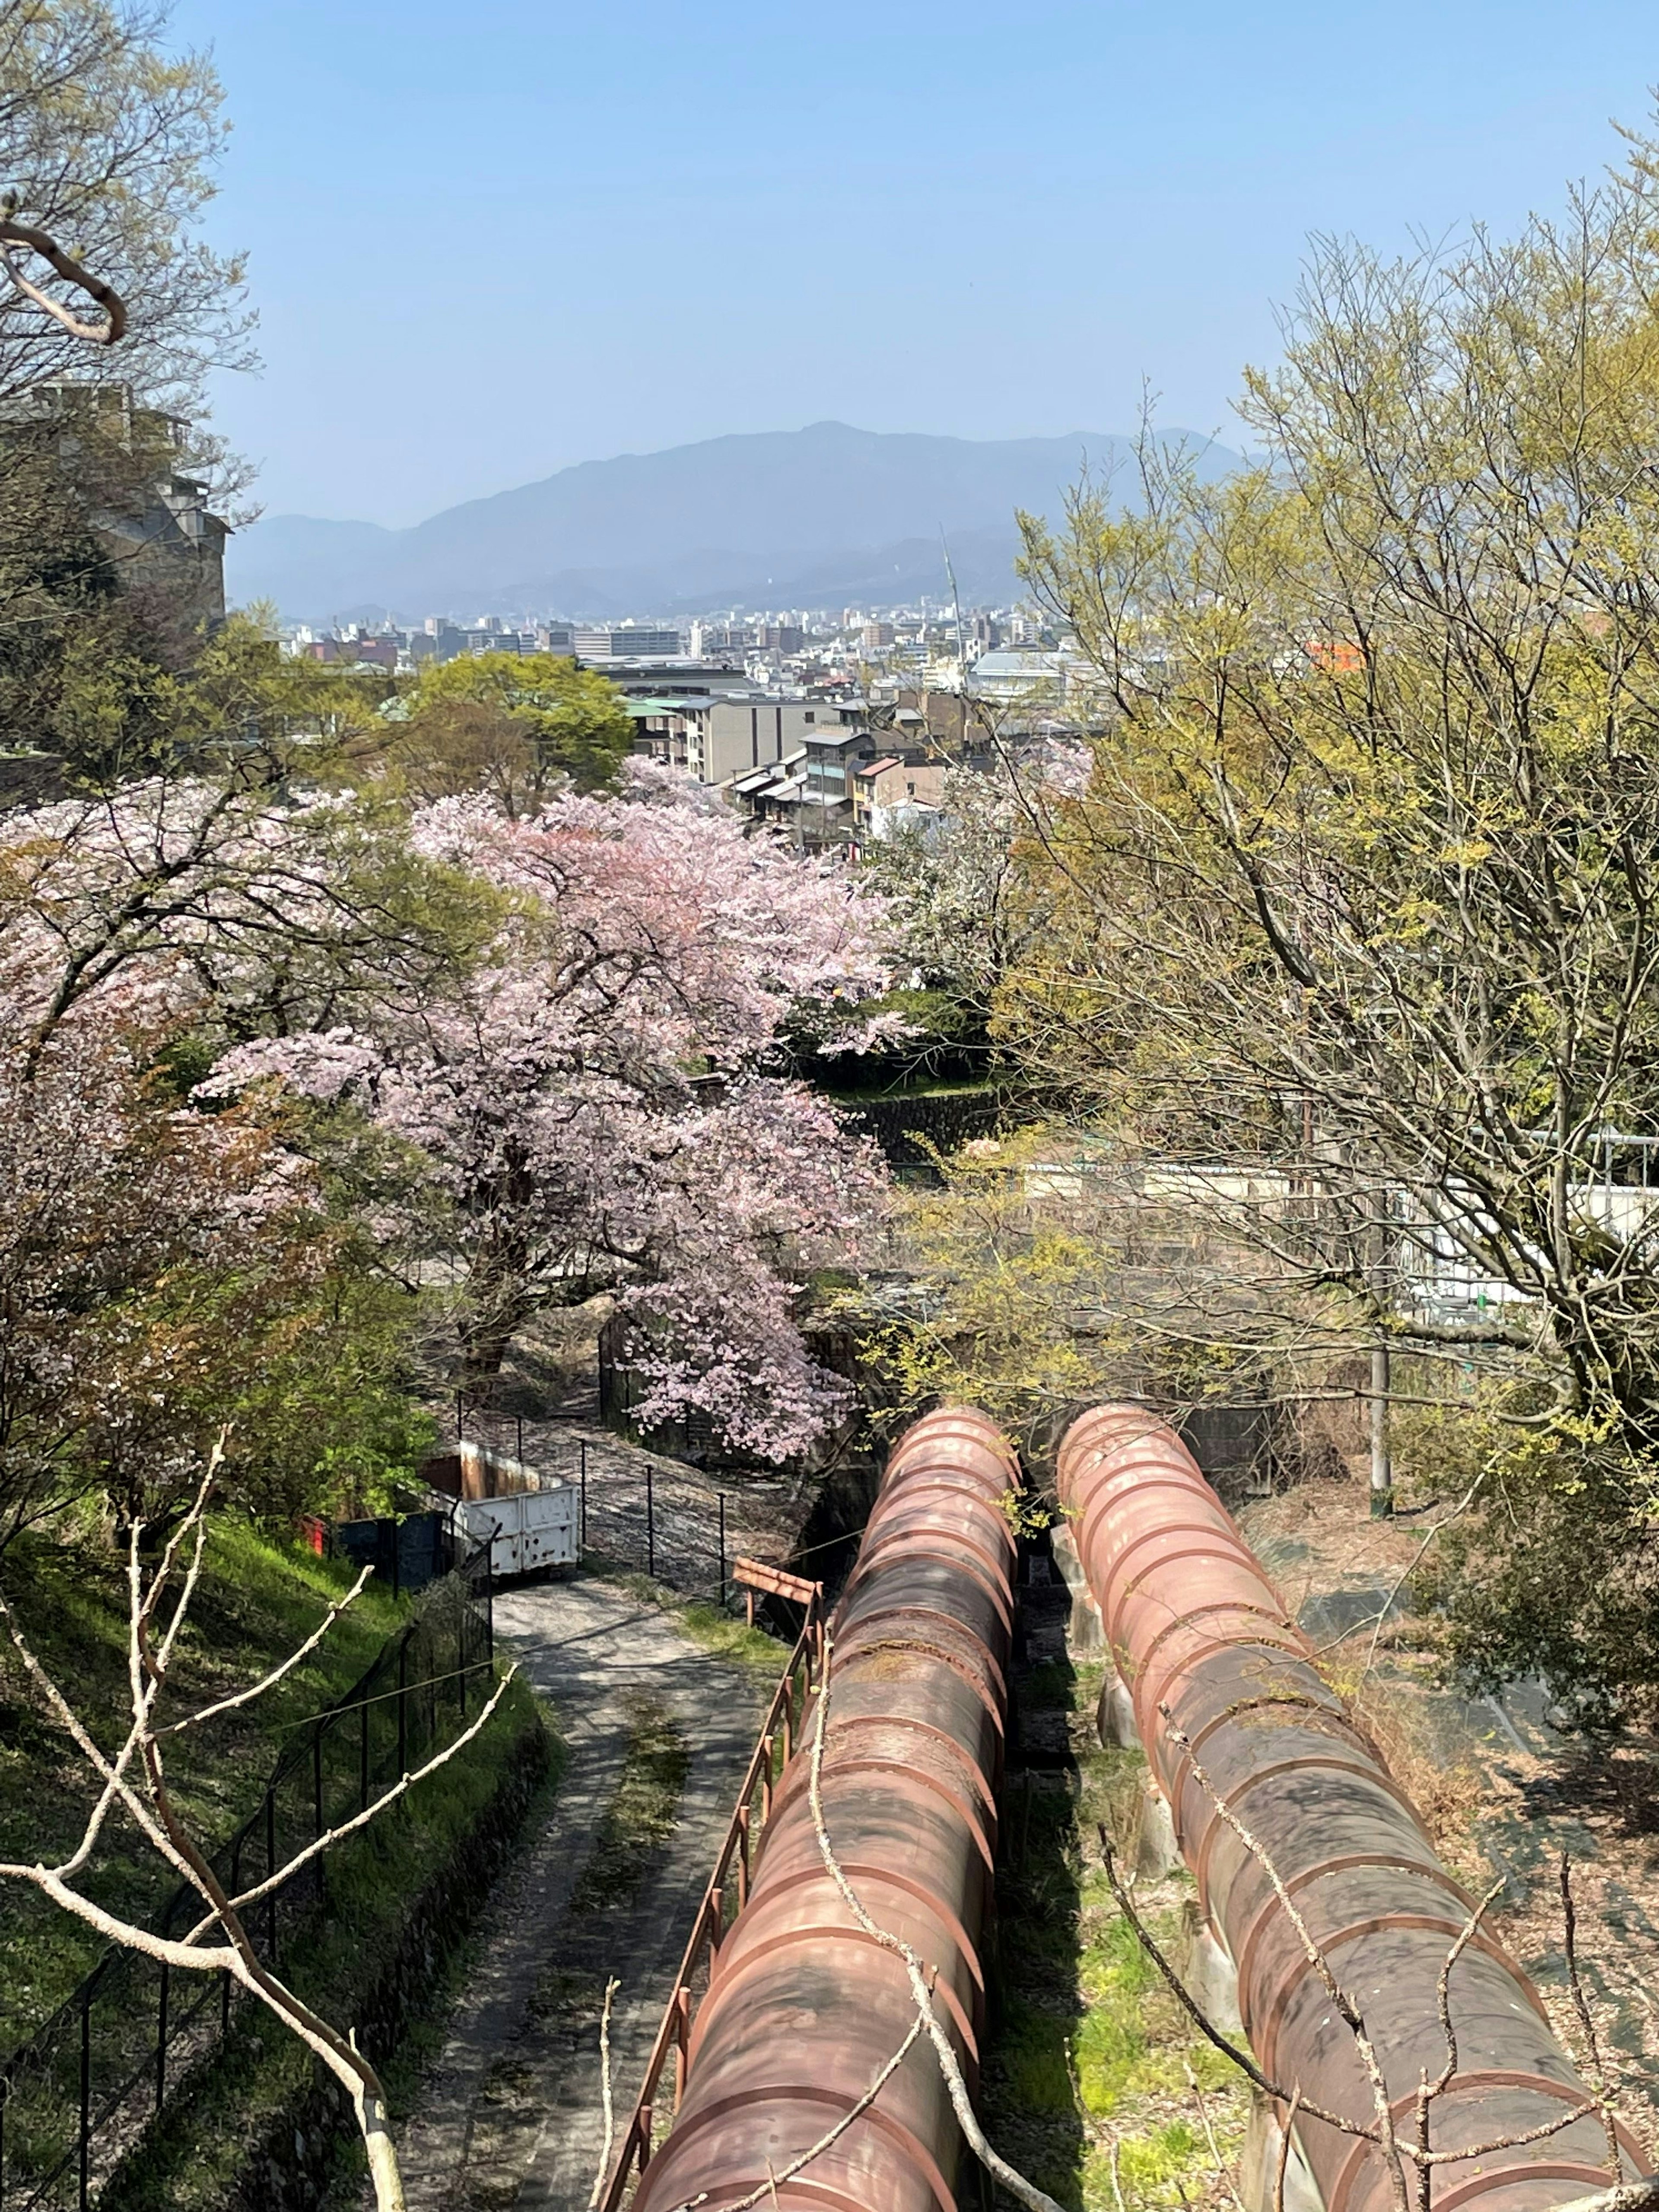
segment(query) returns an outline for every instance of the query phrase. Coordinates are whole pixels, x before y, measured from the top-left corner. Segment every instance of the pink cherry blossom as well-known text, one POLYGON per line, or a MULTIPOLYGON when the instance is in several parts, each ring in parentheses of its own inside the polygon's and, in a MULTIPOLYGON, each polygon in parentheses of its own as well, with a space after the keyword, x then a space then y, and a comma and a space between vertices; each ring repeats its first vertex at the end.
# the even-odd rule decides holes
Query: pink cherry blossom
POLYGON ((264 1078, 326 1100, 349 1099, 425 1156, 442 1226, 434 1265, 465 1283, 464 1326, 471 1364, 492 1371, 513 1332, 542 1305, 615 1292, 648 1387, 648 1419, 700 1409, 731 1443, 776 1458, 803 1448, 840 1407, 840 1387, 811 1365, 793 1313, 796 1286, 817 1267, 848 1255, 881 1205, 882 1177, 870 1149, 848 1137, 822 1097, 776 1071, 779 1041, 886 988, 880 909, 836 864, 800 857, 663 781, 647 780, 627 797, 561 799, 536 820, 514 822, 481 798, 446 799, 416 816, 410 841, 416 857, 471 872, 511 904, 484 962, 437 997, 382 1000, 369 1018, 244 1045, 226 1054, 208 1088, 221 1097, 264 1078))

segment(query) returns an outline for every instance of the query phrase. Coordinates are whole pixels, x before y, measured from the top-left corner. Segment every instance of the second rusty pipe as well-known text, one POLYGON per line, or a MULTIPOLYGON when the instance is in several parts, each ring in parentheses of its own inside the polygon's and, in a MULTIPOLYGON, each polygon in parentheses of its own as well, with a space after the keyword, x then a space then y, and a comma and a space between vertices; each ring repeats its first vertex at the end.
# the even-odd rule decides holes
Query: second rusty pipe
MULTIPOLYGON (((1066 1434, 1059 1457, 1059 1490, 1118 1673, 1132 1695, 1138 1731, 1211 1925, 1237 1969, 1240 2013, 1261 2069, 1285 2087, 1362 2126, 1374 2122, 1374 2095, 1355 2041, 1336 2011, 1262 1861, 1265 1853, 1339 1983, 1353 1997, 1377 2053, 1396 2130, 1411 2136, 1419 2081, 1437 2078, 1447 2059, 1437 1998, 1441 1970, 1474 1908, 1467 1892, 1442 1863, 1412 1802, 1325 1678, 1275 1589, 1178 1436, 1145 1408, 1114 1404, 1085 1413, 1066 1434), (1220 1814, 1223 1804, 1260 1845, 1253 1853, 1220 1814)), ((1463 1949, 1449 1982, 1458 2066, 1432 2110, 1433 2145, 1453 2150, 1527 2134, 1591 2101, 1523 1970, 1484 1927, 1463 1949)), ((1605 2130, 1593 2114, 1538 2141, 1434 2167, 1434 2212, 1534 2212, 1609 2185, 1605 2130)), ((1304 2114, 1297 2130, 1327 2212, 1388 2212, 1395 2185, 1377 2148, 1304 2114)), ((1626 2150, 1626 2172, 1644 2169, 1626 2150)))

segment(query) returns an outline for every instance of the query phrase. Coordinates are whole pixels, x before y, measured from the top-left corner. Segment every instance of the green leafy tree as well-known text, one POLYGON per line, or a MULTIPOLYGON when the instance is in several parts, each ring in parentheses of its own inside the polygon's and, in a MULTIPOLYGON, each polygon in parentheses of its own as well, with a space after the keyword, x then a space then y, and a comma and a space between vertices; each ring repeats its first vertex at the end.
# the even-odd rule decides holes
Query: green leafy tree
MULTIPOLYGON (((1507 1377, 1513 1435, 1561 1434, 1615 1474, 1578 1490, 1533 1480, 1523 1453, 1505 1493, 1549 1498, 1558 1536, 1575 1515, 1622 1518, 1644 1606, 1659 1609, 1659 1582, 1634 1540, 1659 1515, 1659 1216, 1642 1191, 1644 1158, 1659 1123, 1659 493, 1650 461, 1659 428, 1659 183, 1642 147, 1603 190, 1506 245, 1480 234, 1456 254, 1391 264, 1354 247, 1321 247, 1297 306, 1281 368, 1249 379, 1243 409, 1267 459, 1215 487, 1183 456, 1148 447, 1136 511, 1085 485, 1060 532, 1026 524, 1026 571, 1097 669, 1109 716, 1085 794, 1054 808, 1042 830, 1055 894, 1049 927, 1000 997, 1002 1035, 1181 1203, 1229 1267, 1170 1266, 1142 1322, 1214 1337, 1391 1343, 1507 1377)), ((1506 1644, 1500 1577, 1487 1577, 1486 1653, 1533 1664, 1539 1639, 1506 1644)), ((1563 1587, 1557 1657, 1575 1646, 1572 1589, 1563 1587)))
POLYGON ((416 797, 426 801, 476 789, 489 793, 514 817, 532 813, 567 782, 585 792, 609 784, 632 745, 633 725, 621 695, 606 679, 564 657, 498 653, 462 658, 424 671, 409 697, 388 750, 389 762, 416 797))

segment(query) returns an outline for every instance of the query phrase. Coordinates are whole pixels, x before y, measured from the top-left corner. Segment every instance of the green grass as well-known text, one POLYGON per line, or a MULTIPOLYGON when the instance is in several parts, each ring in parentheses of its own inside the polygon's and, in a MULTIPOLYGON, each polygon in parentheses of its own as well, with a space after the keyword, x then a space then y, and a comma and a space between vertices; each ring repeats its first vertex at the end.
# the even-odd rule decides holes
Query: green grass
MULTIPOLYGON (((175 1714, 249 1685, 301 1643, 350 1583, 348 1571, 298 1546, 274 1540, 235 1516, 214 1521, 204 1572, 174 1666, 175 1714)), ((106 1748, 118 1742, 127 1700, 125 1562, 94 1531, 84 1528, 20 1537, 0 1565, 0 1582, 30 1647, 106 1748)), ((176 1796, 197 1834, 213 1845, 252 1808, 293 1724, 331 1701, 362 1673, 407 1609, 371 1584, 307 1661, 252 1708, 178 1739, 168 1757, 176 1796)), ((0 1856, 33 1861, 64 1856, 77 1838, 92 1795, 84 1765, 30 1686, 9 1643, 0 1645, 0 1856)), ((0 2054, 24 2036, 64 2000, 103 1951, 102 1939, 20 1883, 0 1885, 0 2054)), ((112 1820, 86 1887, 101 1905, 141 1922, 155 1918, 176 1886, 175 1878, 125 1820, 112 1820)))
MULTIPOLYGON (((416 1786, 405 1801, 326 1857, 326 1898, 322 1913, 283 1953, 283 1980, 337 2027, 349 2028, 408 1940, 410 1910, 474 1832, 529 1732, 546 1725, 523 1678, 514 1681, 484 1731, 466 1751, 416 1786)), ((314 2077, 311 2055, 263 2008, 245 2002, 222 2055, 199 2074, 100 2201, 106 2212, 216 2212, 244 2171, 251 2148, 301 2103, 314 2077)), ((437 2044, 465 1960, 458 1946, 436 1960, 404 2039, 383 2072, 395 2109, 406 2100, 437 2044)), ((343 2129, 335 2135, 332 2160, 343 2201, 363 2163, 355 2140, 343 2129)), ((555 1735, 550 1775, 540 1795, 555 1787, 564 1754, 555 1735)))
POLYGON ((736 1618, 709 1604, 693 1604, 680 1610, 678 1616, 688 1634, 702 1648, 713 1655, 748 1667, 774 1680, 781 1675, 793 1646, 757 1627, 750 1627, 743 1618, 736 1618))
MULTIPOLYGON (((1195 2033, 1115 1904, 1105 1878, 1098 1826, 1126 1844, 1146 1771, 1139 1754, 1101 1747, 1092 1724, 1103 1674, 1102 1665, 1054 1659, 1017 1671, 1012 1687, 1026 1720, 1062 1716, 1078 1768, 1076 1794, 1058 1774, 1005 1790, 997 1883, 999 1921, 993 2026, 983 2064, 987 2126, 995 2144, 1030 2178, 1074 2212, 1117 2212, 1111 2160, 1128 2212, 1221 2201, 1188 2069, 1198 2082, 1224 2152, 1235 2148, 1248 2106, 1236 2070, 1195 2033)), ((1179 1937, 1192 1887, 1186 1876, 1142 1887, 1143 1911, 1166 1952, 1179 1937)))

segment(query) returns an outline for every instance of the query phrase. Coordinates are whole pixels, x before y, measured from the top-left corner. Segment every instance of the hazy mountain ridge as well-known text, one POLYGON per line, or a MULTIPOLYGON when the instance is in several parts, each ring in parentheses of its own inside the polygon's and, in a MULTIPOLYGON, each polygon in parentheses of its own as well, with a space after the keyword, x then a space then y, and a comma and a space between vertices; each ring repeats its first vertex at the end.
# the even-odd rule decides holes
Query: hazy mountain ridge
MULTIPOLYGON (((863 430, 822 422, 799 431, 728 436, 656 453, 580 464, 539 482, 453 507, 405 531, 289 514, 260 520, 231 540, 227 574, 234 600, 274 599, 287 618, 315 622, 374 607, 413 620, 428 612, 550 611, 601 618, 627 612, 690 612, 735 602, 780 605, 901 599, 945 590, 939 532, 945 532, 964 599, 1002 600, 1014 594, 1015 509, 1056 515, 1085 465, 1100 479, 1123 469, 1130 441, 1107 433, 994 442, 863 430)), ((1239 465, 1236 453, 1199 440, 1205 473, 1223 474, 1239 465)))

